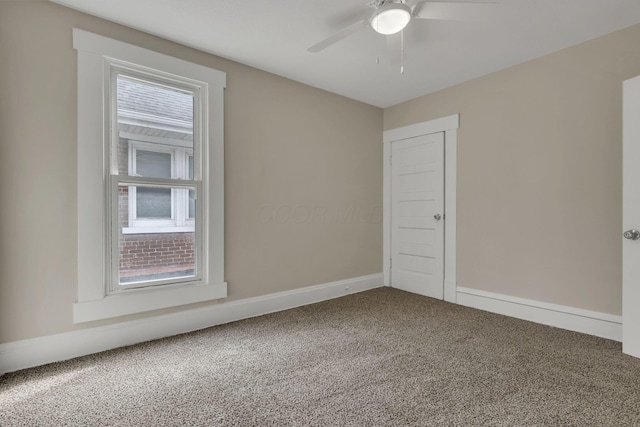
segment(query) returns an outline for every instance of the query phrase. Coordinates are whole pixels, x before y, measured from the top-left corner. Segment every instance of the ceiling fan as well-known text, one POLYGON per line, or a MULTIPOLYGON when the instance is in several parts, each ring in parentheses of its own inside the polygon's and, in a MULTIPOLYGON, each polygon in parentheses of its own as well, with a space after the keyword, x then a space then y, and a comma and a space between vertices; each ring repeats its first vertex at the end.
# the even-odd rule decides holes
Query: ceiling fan
POLYGON ((498 1, 468 0, 421 0, 412 5, 405 0, 373 0, 365 5, 374 9, 373 14, 369 18, 361 20, 349 25, 333 35, 308 48, 308 52, 317 53, 353 34, 370 27, 379 34, 386 35, 390 35, 395 34, 401 31, 414 19, 431 19, 427 13, 425 6, 430 3, 439 3, 443 4, 452 3, 498 3, 498 1))

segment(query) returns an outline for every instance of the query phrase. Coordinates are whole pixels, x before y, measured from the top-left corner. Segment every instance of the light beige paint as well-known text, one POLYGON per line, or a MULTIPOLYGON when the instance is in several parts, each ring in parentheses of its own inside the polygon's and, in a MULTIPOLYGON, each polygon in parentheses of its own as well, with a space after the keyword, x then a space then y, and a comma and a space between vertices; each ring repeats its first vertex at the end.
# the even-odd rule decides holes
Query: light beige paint
POLYGON ((381 263, 382 240, 381 219, 382 190, 382 110, 96 18, 50 3, 49 2, 0 2, 0 213, 0 344, 147 316, 158 312, 80 325, 72 324, 72 303, 76 300, 77 222, 76 168, 76 53, 72 48, 73 26, 221 70, 228 74, 225 96, 226 230, 226 273, 230 301, 383 271, 381 263))
POLYGON ((621 262, 622 144, 621 129, 622 81, 640 73, 640 26, 636 26, 386 109, 384 113, 384 126, 386 130, 460 112, 461 123, 458 136, 458 177, 457 200, 458 230, 458 285, 481 290, 613 314, 621 314, 621 262))

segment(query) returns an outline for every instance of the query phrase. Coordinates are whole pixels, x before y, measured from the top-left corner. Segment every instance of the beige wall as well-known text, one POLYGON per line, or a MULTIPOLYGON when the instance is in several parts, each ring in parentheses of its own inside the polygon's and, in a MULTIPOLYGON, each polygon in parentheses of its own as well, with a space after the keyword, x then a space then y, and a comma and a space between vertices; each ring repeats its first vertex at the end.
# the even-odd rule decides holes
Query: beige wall
POLYGON ((622 166, 621 109, 622 81, 640 73, 640 26, 636 26, 387 109, 384 113, 384 129, 390 129, 460 112, 461 125, 459 130, 457 207, 458 219, 458 285, 471 288, 614 314, 621 314, 621 240, 622 166))
MULTIPOLYGON (((229 284, 229 300, 262 295, 381 271, 382 135, 382 110, 74 11, 46 2, 0 2, 0 229, 0 343, 36 337, 114 322, 110 321, 76 325, 72 324, 72 304, 76 299, 77 238, 76 189, 76 53, 72 48, 72 26, 225 71, 228 85, 225 95, 226 193, 226 278, 229 284), (295 216, 288 215, 296 207, 295 216)), ((119 320, 146 316, 155 312, 119 320)))

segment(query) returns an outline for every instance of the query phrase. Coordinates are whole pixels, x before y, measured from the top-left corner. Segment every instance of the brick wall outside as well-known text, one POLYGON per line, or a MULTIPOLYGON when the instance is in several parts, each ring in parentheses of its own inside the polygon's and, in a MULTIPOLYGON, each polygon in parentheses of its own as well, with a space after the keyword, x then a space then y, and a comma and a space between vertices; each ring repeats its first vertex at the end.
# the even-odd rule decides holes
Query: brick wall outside
MULTIPOLYGON (((120 259, 119 263, 121 282, 162 278, 164 276, 192 274, 195 266, 195 233, 191 232, 181 233, 163 233, 123 234, 122 229, 129 226, 128 209, 129 200, 127 187, 121 187, 118 192, 119 206, 119 239, 120 259)), ((120 139, 118 150, 118 169, 121 174, 128 174, 128 140, 120 139)))
POLYGON ((138 276, 158 276, 180 272, 191 274, 195 264, 195 233, 178 233, 120 234, 120 278, 132 278, 138 276))

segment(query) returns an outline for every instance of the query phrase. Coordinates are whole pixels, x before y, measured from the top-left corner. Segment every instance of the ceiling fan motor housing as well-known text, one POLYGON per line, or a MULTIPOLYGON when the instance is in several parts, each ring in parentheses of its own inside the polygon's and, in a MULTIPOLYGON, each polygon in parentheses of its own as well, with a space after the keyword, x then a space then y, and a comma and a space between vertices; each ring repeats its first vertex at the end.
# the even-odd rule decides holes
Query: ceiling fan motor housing
POLYGON ((403 3, 389 2, 376 9, 370 20, 371 27, 377 32, 385 35, 394 34, 404 29, 411 19, 412 11, 410 7, 403 3))

